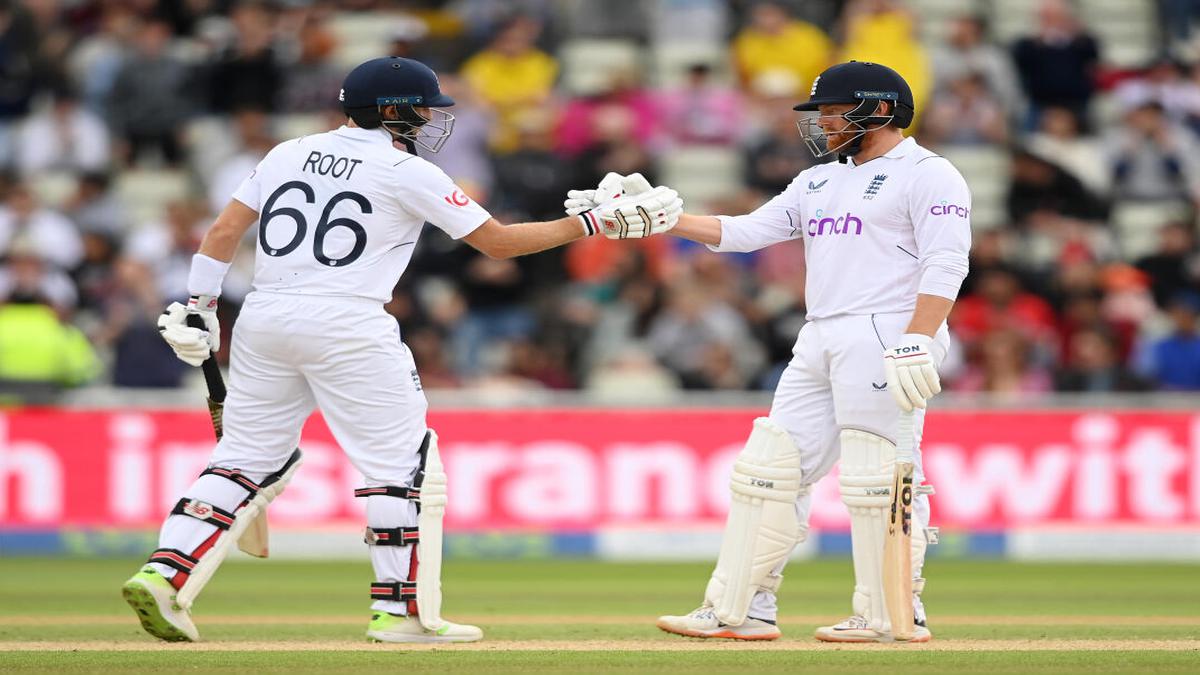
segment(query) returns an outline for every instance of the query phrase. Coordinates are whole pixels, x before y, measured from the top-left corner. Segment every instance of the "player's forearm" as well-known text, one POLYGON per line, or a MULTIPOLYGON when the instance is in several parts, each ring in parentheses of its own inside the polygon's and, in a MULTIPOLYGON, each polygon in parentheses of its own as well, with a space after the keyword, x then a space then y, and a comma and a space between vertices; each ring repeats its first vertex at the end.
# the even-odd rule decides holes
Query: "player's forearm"
POLYGON ((909 324, 906 333, 918 333, 933 337, 948 317, 954 303, 952 299, 930 294, 918 294, 916 306, 909 324))
POLYGON ((584 231, 579 216, 570 216, 553 221, 525 222, 478 230, 467 237, 467 242, 490 257, 500 259, 517 257, 535 253, 557 247, 584 237, 584 231))
POLYGON ((683 214, 676 225, 669 232, 675 236, 711 246, 720 246, 722 234, 720 220, 714 216, 703 216, 687 214, 683 214))

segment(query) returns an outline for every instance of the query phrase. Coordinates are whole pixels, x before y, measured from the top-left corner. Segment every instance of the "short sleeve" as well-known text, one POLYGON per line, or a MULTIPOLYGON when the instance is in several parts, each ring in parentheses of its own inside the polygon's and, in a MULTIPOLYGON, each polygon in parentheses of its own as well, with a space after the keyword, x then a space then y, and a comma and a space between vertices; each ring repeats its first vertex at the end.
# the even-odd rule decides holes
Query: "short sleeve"
POLYGON ((262 212, 261 195, 261 178, 263 174, 264 165, 267 161, 265 157, 239 185, 233 193, 232 198, 258 212, 262 212))
POLYGON ((434 225, 455 239, 460 239, 474 231, 492 216, 489 212, 469 197, 438 167, 415 156, 398 166, 398 193, 404 207, 414 215, 434 225))

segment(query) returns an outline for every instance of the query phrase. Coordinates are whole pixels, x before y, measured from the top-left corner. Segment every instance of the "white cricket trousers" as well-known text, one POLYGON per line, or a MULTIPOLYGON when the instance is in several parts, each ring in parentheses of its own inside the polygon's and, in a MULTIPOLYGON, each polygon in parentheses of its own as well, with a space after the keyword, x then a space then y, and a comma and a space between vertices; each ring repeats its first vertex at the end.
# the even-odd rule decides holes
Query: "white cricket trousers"
MULTIPOLYGON (((887 389, 883 358, 884 351, 898 344, 911 318, 911 311, 865 315, 847 315, 813 320, 803 325, 793 350, 793 355, 776 389, 769 418, 788 431, 801 456, 803 490, 796 506, 800 523, 807 529, 811 502, 810 486, 828 474, 840 458, 840 431, 847 428, 867 431, 895 441, 900 409, 887 389)), ((754 598, 748 615, 758 618, 774 620, 778 611, 774 593, 759 591, 754 598)), ((928 496, 921 495, 914 499, 914 536, 923 536, 930 517, 928 496)), ((923 428, 924 411, 916 410, 914 416, 914 426, 918 442, 915 458, 914 479, 918 484, 923 477, 919 443, 923 428)), ((937 364, 944 359, 949 343, 948 329, 943 325, 935 337, 931 350, 937 364)), ((914 578, 921 575, 921 565, 914 565, 914 578)))
MULTIPOLYGON (((410 486, 420 465, 419 449, 426 432, 426 402, 411 353, 400 339, 398 324, 377 301, 355 297, 309 296, 255 291, 248 296, 233 330, 223 437, 217 444, 209 466, 239 470, 256 483, 280 469, 299 443, 301 428, 315 408, 319 408, 339 445, 364 478, 364 487, 410 486)), ((183 515, 171 515, 163 525, 159 547, 189 552, 199 550, 216 531, 214 526, 183 515)), ((367 500, 367 525, 373 528, 416 527, 416 505, 409 500, 371 496, 367 500)), ((205 474, 184 495, 232 511, 247 493, 228 479, 205 474)), ((407 581, 413 546, 369 546, 378 582, 407 581)), ((379 600, 371 607, 399 614, 406 613, 404 602, 379 600)), ((155 566, 170 578, 176 571, 163 565, 155 566)))

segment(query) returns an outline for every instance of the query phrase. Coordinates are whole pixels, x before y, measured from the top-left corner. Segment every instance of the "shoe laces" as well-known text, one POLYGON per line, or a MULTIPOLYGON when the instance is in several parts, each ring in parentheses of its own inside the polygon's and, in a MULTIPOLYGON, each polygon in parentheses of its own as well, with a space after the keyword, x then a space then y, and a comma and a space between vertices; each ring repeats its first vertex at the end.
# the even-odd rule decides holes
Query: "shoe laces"
POLYGON ((869 621, 864 617, 860 615, 855 615, 848 618, 836 627, 845 630, 864 630, 870 628, 869 621))
POLYGON ((713 607, 705 605, 698 608, 689 613, 689 618, 702 619, 715 619, 715 612, 713 607))

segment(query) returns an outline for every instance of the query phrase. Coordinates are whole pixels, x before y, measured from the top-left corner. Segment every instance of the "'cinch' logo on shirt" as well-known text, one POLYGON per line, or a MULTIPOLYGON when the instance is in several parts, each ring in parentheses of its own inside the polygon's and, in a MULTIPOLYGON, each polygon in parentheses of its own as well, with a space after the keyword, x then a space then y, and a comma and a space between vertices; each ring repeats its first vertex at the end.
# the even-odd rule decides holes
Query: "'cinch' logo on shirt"
POLYGON ((965 218, 969 217, 970 210, 969 208, 953 204, 949 204, 947 200, 943 200, 930 208, 930 213, 935 216, 954 215, 961 218, 965 218))
POLYGON ((852 234, 858 235, 862 234, 863 223, 861 219, 848 212, 844 215, 835 218, 823 217, 823 211, 817 210, 815 218, 810 219, 807 224, 807 235, 814 237, 829 234, 846 234, 851 233, 851 228, 855 228, 852 234))

